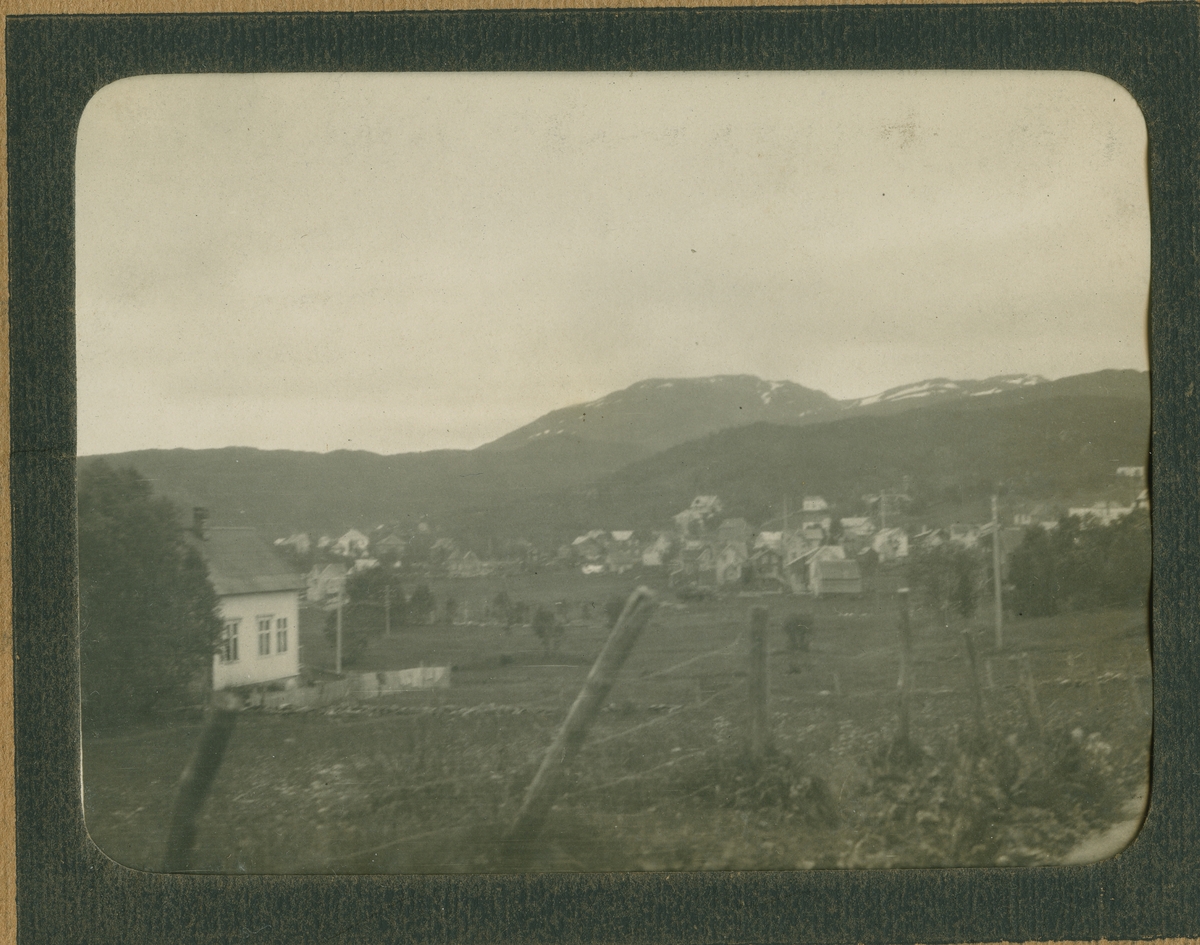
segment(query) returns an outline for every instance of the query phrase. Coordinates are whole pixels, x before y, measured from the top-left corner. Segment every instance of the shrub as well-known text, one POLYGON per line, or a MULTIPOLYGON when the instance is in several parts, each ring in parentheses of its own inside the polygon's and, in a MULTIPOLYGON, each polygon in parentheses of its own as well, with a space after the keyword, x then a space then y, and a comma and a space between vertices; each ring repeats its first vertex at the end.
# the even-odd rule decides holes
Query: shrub
POLYGON ((626 603, 626 599, 619 595, 612 595, 605 604, 605 614, 607 626, 610 629, 614 628, 622 613, 626 603))
POLYGON ((539 607, 534 615, 532 623, 532 631, 542 644, 547 655, 557 652, 565 632, 565 628, 552 611, 544 607, 539 607))
POLYGON ((787 638, 789 651, 807 651, 809 647, 809 638, 813 630, 813 620, 811 614, 794 613, 783 620, 783 630, 787 638))
POLYGON ((422 583, 415 588, 407 603, 410 622, 415 625, 424 625, 429 623, 435 611, 436 603, 433 594, 427 585, 422 583))

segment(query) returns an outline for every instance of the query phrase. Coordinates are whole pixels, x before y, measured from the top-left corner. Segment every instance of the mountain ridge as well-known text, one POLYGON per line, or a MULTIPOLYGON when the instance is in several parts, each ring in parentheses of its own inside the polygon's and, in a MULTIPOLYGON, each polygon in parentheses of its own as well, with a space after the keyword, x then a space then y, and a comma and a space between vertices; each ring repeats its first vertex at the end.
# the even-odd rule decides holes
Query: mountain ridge
POLYGON ((998 478, 1029 495, 1052 492, 1064 496, 1103 487, 1117 465, 1143 464, 1149 436, 1150 387, 1146 373, 1116 371, 1020 385, 985 396, 964 395, 961 381, 946 393, 827 412, 822 422, 737 424, 658 450, 639 443, 585 439, 570 433, 541 437, 514 448, 433 451, 387 455, 345 449, 327 453, 231 447, 218 450, 157 450, 109 455, 107 461, 134 467, 184 510, 194 505, 209 507, 214 524, 252 524, 279 538, 295 530, 322 532, 384 524, 413 529, 422 519, 477 543, 507 537, 553 543, 596 526, 646 529, 665 525, 662 517, 700 493, 720 493, 728 511, 754 519, 787 494, 828 491, 831 499, 857 500, 863 492, 893 487, 896 477, 913 476, 930 503, 987 491, 998 478))
POLYGON ((570 434, 586 440, 632 444, 654 453, 722 429, 762 422, 796 425, 820 423, 861 413, 886 414, 967 399, 1009 395, 1050 396, 1070 390, 1083 394, 1148 398, 1148 375, 1144 372, 1114 369, 1051 380, 1032 374, 999 374, 981 380, 933 378, 897 386, 868 397, 838 400, 825 393, 790 381, 767 381, 752 375, 717 375, 699 378, 652 378, 591 401, 554 410, 476 449, 501 450, 519 448, 534 441, 570 434))

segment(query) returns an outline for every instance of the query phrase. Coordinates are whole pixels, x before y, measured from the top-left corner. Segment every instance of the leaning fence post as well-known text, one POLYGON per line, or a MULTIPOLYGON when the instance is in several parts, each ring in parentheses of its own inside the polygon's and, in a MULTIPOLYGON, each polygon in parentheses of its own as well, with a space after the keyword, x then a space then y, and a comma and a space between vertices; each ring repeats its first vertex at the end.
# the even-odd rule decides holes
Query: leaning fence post
POLYGON ((751 728, 751 757, 755 763, 761 762, 770 746, 768 706, 767 623, 768 613, 766 607, 754 607, 751 614, 750 651, 748 682, 748 693, 750 704, 751 728))
POLYGON ((241 707, 239 697, 228 692, 215 692, 205 712, 205 719, 199 742, 181 777, 172 811, 164 867, 165 872, 188 870, 190 856, 197 832, 197 818, 221 764, 241 707))
POLYGON ((562 772, 578 752, 616 679, 623 664, 654 611, 655 596, 647 587, 639 587, 629 598, 610 636, 594 664, 566 718, 544 756, 540 767, 528 789, 516 818, 505 837, 508 842, 528 840, 537 835, 561 790, 562 772))

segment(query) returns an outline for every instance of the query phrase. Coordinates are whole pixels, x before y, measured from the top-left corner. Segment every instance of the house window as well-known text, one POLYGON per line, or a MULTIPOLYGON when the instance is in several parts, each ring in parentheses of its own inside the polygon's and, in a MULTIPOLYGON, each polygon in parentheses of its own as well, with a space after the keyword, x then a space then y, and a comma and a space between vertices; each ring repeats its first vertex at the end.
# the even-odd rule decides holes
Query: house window
POLYGON ((236 620, 225 621, 218 650, 220 662, 225 663, 233 662, 238 660, 238 630, 240 621, 236 620))
POLYGON ((279 653, 287 652, 288 648, 288 619, 284 616, 276 619, 276 651, 279 653))
POLYGON ((258 631, 258 656, 266 656, 270 655, 271 649, 270 630, 272 617, 261 617, 257 619, 258 631))

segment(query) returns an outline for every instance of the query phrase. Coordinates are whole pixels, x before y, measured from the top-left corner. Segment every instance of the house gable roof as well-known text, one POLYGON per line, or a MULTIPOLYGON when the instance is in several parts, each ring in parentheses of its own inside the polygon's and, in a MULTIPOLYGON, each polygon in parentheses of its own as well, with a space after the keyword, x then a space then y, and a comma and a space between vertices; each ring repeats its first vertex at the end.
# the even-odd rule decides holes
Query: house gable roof
POLYGON ((218 596, 300 590, 306 587, 305 578, 290 570, 271 545, 261 538, 253 527, 208 527, 203 540, 196 540, 192 542, 207 563, 210 577, 218 596))

